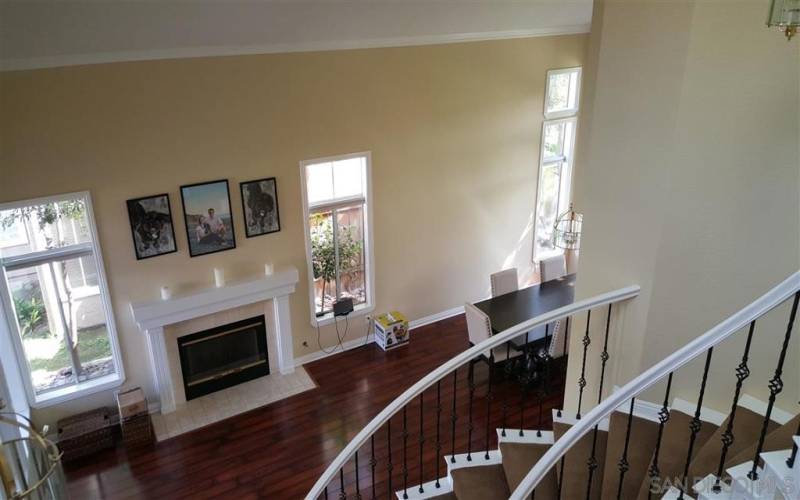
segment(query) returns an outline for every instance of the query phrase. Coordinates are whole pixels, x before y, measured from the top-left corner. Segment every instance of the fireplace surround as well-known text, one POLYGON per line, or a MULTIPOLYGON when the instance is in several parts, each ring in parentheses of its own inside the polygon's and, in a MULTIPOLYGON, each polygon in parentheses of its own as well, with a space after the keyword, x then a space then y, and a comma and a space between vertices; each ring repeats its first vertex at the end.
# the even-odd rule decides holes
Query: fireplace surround
POLYGON ((294 291, 299 278, 298 270, 293 266, 277 271, 271 275, 245 281, 231 283, 223 287, 211 287, 167 300, 158 300, 130 304, 131 312, 136 323, 145 338, 152 372, 152 389, 147 393, 151 401, 155 393, 161 413, 166 414, 173 412, 188 399, 184 393, 184 385, 176 339, 225 324, 263 314, 265 321, 265 335, 268 347, 267 355, 270 372, 279 372, 284 375, 294 372, 294 361, 291 316, 289 297, 294 291), (250 314, 242 315, 243 310, 250 314))

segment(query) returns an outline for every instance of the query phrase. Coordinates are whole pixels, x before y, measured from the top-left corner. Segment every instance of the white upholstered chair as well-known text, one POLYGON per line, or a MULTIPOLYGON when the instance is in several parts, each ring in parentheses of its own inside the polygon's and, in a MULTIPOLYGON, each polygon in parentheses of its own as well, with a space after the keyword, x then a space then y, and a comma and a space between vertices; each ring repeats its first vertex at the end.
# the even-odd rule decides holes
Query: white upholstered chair
POLYGON ((491 274, 490 276, 491 286, 491 295, 494 297, 518 290, 518 276, 516 267, 491 274))
MULTIPOLYGON (((469 340, 472 345, 476 345, 488 339, 492 336, 492 331, 490 319, 485 313, 475 306, 469 303, 465 303, 465 311, 469 340)), ((505 360, 523 354, 515 349, 509 349, 504 346, 494 348, 491 353, 487 350, 482 354, 490 363, 495 362, 500 362, 505 360)))
MULTIPOLYGON (((540 260, 539 264, 541 281, 543 283, 561 278, 567 274, 566 267, 566 262, 564 254, 540 260)), ((551 341, 547 351, 552 358, 557 358, 565 355, 565 348, 564 344, 566 332, 564 326, 565 323, 562 319, 550 324, 551 341)))
POLYGON ((545 282, 560 278, 567 274, 566 267, 566 262, 564 254, 540 260, 539 262, 541 282, 545 282))

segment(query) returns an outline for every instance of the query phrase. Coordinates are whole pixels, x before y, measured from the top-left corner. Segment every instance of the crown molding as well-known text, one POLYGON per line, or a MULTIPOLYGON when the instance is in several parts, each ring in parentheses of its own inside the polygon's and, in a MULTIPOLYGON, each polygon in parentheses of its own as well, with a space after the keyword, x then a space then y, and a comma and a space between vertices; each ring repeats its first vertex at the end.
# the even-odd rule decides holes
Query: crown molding
POLYGON ((71 66, 154 60, 266 54, 327 51, 417 46, 525 38, 581 34, 590 32, 590 23, 557 27, 539 28, 524 30, 499 31, 403 37, 321 42, 255 45, 245 46, 211 46, 133 51, 106 52, 62 55, 31 58, 5 59, 0 60, 0 72, 40 69, 71 66))

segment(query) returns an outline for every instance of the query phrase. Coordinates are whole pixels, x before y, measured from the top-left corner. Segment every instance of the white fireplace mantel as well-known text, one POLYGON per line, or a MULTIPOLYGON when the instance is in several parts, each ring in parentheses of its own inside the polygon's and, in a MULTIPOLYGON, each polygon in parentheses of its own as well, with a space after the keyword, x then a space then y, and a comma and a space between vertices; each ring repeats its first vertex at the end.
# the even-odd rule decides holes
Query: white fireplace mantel
POLYGON ((232 283, 222 287, 205 289, 188 295, 176 297, 168 300, 160 300, 131 304, 131 311, 136 324, 147 338, 154 381, 159 394, 162 414, 176 410, 175 388, 170 369, 164 330, 166 326, 185 321, 260 302, 272 301, 272 323, 267 325, 268 334, 275 335, 278 368, 283 375, 294 371, 294 364, 289 297, 294 291, 299 278, 298 270, 293 266, 270 275, 251 280, 232 283))

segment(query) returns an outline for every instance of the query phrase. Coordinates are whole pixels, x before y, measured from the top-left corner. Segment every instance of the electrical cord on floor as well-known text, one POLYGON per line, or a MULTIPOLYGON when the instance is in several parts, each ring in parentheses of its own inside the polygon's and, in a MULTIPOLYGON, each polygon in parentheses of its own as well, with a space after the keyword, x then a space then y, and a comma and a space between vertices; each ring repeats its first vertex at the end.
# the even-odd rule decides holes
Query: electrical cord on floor
POLYGON ((364 346, 368 345, 370 336, 370 332, 374 330, 372 328, 374 320, 369 316, 367 318, 366 333, 364 337, 365 337, 364 346))
POLYGON ((329 351, 322 347, 321 340, 321 333, 319 323, 319 321, 316 322, 317 340, 318 346, 321 352, 325 354, 331 354, 335 352, 338 347, 341 351, 345 351, 343 344, 348 332, 349 328, 349 315, 345 315, 345 330, 343 335, 340 334, 338 320, 336 316, 334 316, 334 321, 337 338, 337 344, 331 348, 329 351))

